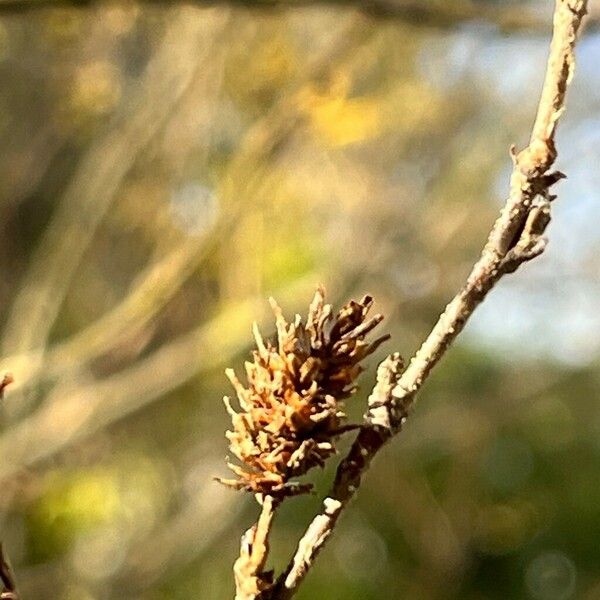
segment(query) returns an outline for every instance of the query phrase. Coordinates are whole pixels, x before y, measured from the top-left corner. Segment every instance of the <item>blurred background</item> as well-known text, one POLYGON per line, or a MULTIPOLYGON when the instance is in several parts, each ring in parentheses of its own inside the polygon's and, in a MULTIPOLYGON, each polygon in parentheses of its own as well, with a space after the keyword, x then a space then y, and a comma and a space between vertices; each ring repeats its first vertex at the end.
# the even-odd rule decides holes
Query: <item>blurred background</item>
MULTIPOLYGON (((258 512, 252 497, 222 488, 211 477, 226 474, 225 367, 240 369, 251 348, 250 324, 257 318, 265 335, 274 330, 266 299, 275 295, 287 315, 305 311, 316 285, 322 282, 335 305, 371 292, 393 339, 371 359, 358 396, 348 403, 353 421, 361 418, 376 363, 391 350, 412 355, 475 261, 508 188, 510 144, 526 145, 544 72, 553 3, 491 0, 342 0, 218 1, 93 4, 55 0, 3 0, 0 7, 0 367, 16 377, 0 408, 0 535, 14 564, 24 600, 225 599, 233 597, 231 566, 238 553, 239 536, 258 512)), ((600 598, 600 208, 600 14, 595 3, 578 50, 577 73, 559 135, 559 166, 570 178, 559 185, 548 252, 499 284, 429 381, 404 432, 380 456, 298 596, 299 600, 476 599, 590 600, 600 598)), ((314 476, 319 494, 288 500, 277 518, 272 553, 275 568, 282 568, 326 488, 333 466, 314 476)))

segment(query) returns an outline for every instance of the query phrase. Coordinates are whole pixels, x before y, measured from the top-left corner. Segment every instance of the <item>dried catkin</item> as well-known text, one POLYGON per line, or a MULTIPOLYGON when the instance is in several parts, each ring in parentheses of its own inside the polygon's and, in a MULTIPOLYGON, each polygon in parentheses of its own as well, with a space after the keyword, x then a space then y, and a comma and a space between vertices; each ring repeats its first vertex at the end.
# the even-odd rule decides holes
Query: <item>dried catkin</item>
POLYGON ((322 466, 327 458, 335 452, 334 440, 346 429, 343 402, 356 391, 355 381, 363 369, 359 363, 390 336, 383 336, 370 343, 364 339, 382 320, 382 315, 366 318, 374 301, 367 295, 360 302, 350 301, 334 316, 331 305, 325 303, 323 289, 318 289, 309 308, 306 324, 298 314, 292 323, 287 323, 275 301, 270 299, 276 318, 277 344, 264 341, 255 324, 254 333, 256 344, 252 362, 246 362, 246 387, 229 368, 227 374, 236 392, 240 410, 236 411, 227 397, 223 400, 232 419, 232 429, 226 433, 231 451, 241 461, 241 466, 229 463, 230 469, 237 475, 237 479, 218 479, 224 484, 256 493, 281 497, 311 490, 310 484, 291 481, 316 466, 322 466))

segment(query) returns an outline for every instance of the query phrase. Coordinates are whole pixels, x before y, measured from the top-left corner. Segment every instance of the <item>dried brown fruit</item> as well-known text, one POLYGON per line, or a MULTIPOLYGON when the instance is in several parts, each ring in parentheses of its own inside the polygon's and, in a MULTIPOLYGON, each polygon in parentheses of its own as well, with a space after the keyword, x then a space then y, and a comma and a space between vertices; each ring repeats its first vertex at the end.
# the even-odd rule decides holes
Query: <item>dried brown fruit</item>
POLYGON ((298 314, 292 323, 287 324, 278 305, 270 299, 276 317, 277 345, 264 341, 255 324, 254 333, 257 348, 253 353, 253 362, 246 362, 247 388, 242 384, 231 368, 226 372, 235 389, 241 410, 233 410, 229 397, 224 399, 232 421, 232 429, 226 433, 232 452, 243 465, 228 464, 238 479, 219 479, 223 484, 257 493, 281 497, 310 491, 312 485, 291 481, 316 466, 323 466, 326 459, 335 452, 334 440, 350 427, 344 425, 343 401, 356 391, 355 382, 362 369, 360 362, 390 336, 383 336, 370 343, 364 339, 384 318, 380 315, 367 319, 373 298, 366 296, 359 302, 350 301, 334 316, 331 305, 324 303, 324 290, 318 289, 310 306, 305 324, 298 314))

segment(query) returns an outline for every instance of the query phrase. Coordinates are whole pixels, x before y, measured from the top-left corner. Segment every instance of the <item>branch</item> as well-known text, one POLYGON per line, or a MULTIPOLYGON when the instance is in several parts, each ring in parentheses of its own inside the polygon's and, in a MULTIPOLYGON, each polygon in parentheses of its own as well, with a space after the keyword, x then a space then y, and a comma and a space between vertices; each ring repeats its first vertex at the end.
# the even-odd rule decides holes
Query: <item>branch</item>
POLYGON ((362 476, 381 447, 400 430, 417 393, 432 370, 461 331, 474 311, 501 277, 542 253, 546 242, 542 235, 550 219, 551 186, 564 176, 558 172, 549 172, 557 156, 554 140, 557 123, 564 109, 566 89, 572 78, 576 36, 587 7, 587 0, 555 0, 554 28, 545 80, 529 145, 517 155, 512 149, 513 169, 510 182, 510 195, 490 234, 481 256, 474 266, 464 286, 449 304, 404 373, 400 375, 401 363, 398 355, 389 356, 379 367, 376 385, 370 397, 365 426, 360 431, 347 456, 339 465, 332 491, 324 501, 321 513, 315 517, 300 541, 294 557, 271 591, 269 600, 286 600, 294 595, 320 551, 330 536, 341 513, 360 485, 362 476))
MULTIPOLYGON (((277 11, 315 6, 354 9, 377 20, 396 20, 420 27, 442 30, 457 28, 467 22, 487 21, 495 25, 502 31, 533 33, 541 33, 546 31, 546 22, 539 17, 538 6, 534 1, 525 6, 521 3, 505 6, 501 6, 469 0, 454 0, 450 2, 423 2, 423 0, 190 0, 189 4, 202 7, 221 6, 237 7, 252 11, 277 11)), ((56 8, 89 9, 109 4, 108 0, 0 0, 0 14, 12 14, 56 8)), ((171 7, 186 3, 179 0, 142 0, 142 5, 171 7)), ((598 14, 594 13, 588 21, 588 26, 598 27, 598 14)))
MULTIPOLYGON (((0 437, 0 486, 22 468, 31 466, 62 452, 72 444, 96 434, 104 428, 141 409, 201 372, 221 366, 223 357, 237 355, 245 346, 245 335, 234 333, 244 329, 262 307, 257 298, 250 298, 223 308, 219 313, 193 330, 178 337, 128 368, 102 379, 66 381, 54 390, 42 406, 29 416, 5 431, 0 437), (222 332, 230 328, 232 333, 224 337, 222 332)), ((308 293, 316 276, 312 272, 310 277, 303 278, 279 290, 279 295, 290 299, 308 293)))
POLYGON ((395 353, 391 355, 380 364, 377 374, 377 382, 368 400, 368 411, 366 417, 366 426, 361 429, 348 454, 338 466, 332 492, 323 502, 323 511, 314 518, 300 541, 296 552, 289 566, 278 579, 268 600, 284 600, 292 597, 313 563, 317 555, 333 531, 335 525, 345 506, 358 490, 362 475, 368 468, 372 459, 379 450, 399 429, 406 417, 408 406, 404 406, 394 398, 393 392, 398 382, 403 365, 399 354, 395 353))
POLYGON ((77 269, 97 230, 135 161, 168 120, 171 111, 202 72, 213 45, 228 20, 224 16, 215 14, 194 18, 190 10, 183 7, 170 14, 163 40, 140 78, 132 88, 135 92, 128 101, 123 103, 107 125, 105 132, 96 138, 83 158, 62 197, 53 212, 51 221, 38 242, 8 316, 2 339, 3 353, 17 353, 44 348, 77 269))
MULTIPOLYGON (((19 598, 16 587, 16 581, 10 564, 4 552, 2 543, 0 541, 0 579, 3 589, 0 593, 0 600, 19 600, 19 598)), ((11 374, 5 373, 0 381, 0 401, 3 397, 5 388, 13 382, 13 378, 11 374)))
POLYGON ((4 588, 4 589, 0 594, 0 600, 19 600, 19 596, 17 590, 15 578, 11 567, 4 551, 2 544, 0 542, 0 579, 4 588))
POLYGON ((273 497, 267 496, 258 500, 262 506, 261 514, 256 524, 246 531, 241 539, 240 554, 234 565, 234 572, 236 587, 236 593, 235 600, 254 600, 272 585, 273 571, 265 572, 264 569, 268 555, 268 537, 271 529, 276 508, 278 503, 273 497))
MULTIPOLYGON (((46 459, 65 449, 68 445, 93 434, 152 402, 206 368, 214 368, 218 359, 238 352, 245 342, 241 337, 233 335, 223 336, 224 329, 237 331, 235 324, 250 322, 258 309, 255 298, 225 308, 221 314, 167 344, 129 368, 99 380, 88 381, 78 359, 85 364, 100 353, 109 351, 111 346, 101 344, 87 355, 77 352, 85 352, 91 334, 110 342, 99 330, 87 329, 49 350, 49 369, 51 378, 61 375, 64 383, 55 389, 35 412, 0 436, 0 483, 20 469, 46 459), (198 348, 210 349, 198 357, 198 348), (69 372, 69 364, 78 367, 69 372)), ((240 189, 231 182, 241 181, 246 173, 268 160, 275 148, 279 147, 295 129, 300 117, 293 108, 295 97, 304 81, 323 78, 347 59, 358 42, 371 34, 361 18, 352 17, 343 23, 325 46, 307 61, 299 78, 300 84, 294 84, 287 98, 276 103, 265 117, 250 128, 227 169, 226 185, 221 193, 231 198, 239 195, 240 189)), ((41 368, 34 355, 28 354, 15 369, 16 356, 0 362, 0 369, 9 364, 19 379, 31 377, 32 370, 41 368)), ((310 274, 277 293, 290 299, 304 295, 317 277, 315 273, 310 274)), ((111 313, 107 316, 109 328, 116 324, 111 313)), ((27 380, 32 386, 43 373, 27 380)), ((112 329, 115 336, 125 332, 112 329)), ((221 226, 221 231, 230 224, 225 222, 221 226)), ((354 265, 358 273, 362 266, 354 265)))
POLYGON ((2 377, 0 381, 0 400, 2 399, 4 394, 4 390, 11 384, 14 382, 14 378, 12 374, 11 373, 7 373, 5 372, 2 377))
MULTIPOLYGON (((17 381, 13 391, 38 385, 41 380, 52 380, 80 374, 97 358, 109 352, 128 335, 137 334, 178 290, 180 286, 209 252, 213 245, 224 239, 239 220, 239 212, 245 205, 242 190, 248 187, 247 173, 259 170, 263 164, 269 162, 275 149, 281 147, 293 133, 302 119, 297 107, 296 97, 306 82, 323 78, 346 61, 351 52, 369 33, 362 18, 349 18, 339 29, 329 42, 306 62, 297 81, 293 83, 281 99, 272 106, 265 116, 255 122, 244 135, 237 150, 228 164, 223 179, 226 183, 218 193, 227 200, 228 210, 213 228, 214 234, 188 239, 177 248, 142 271, 127 296, 109 312, 79 332, 47 349, 43 345, 9 355, 0 360, 0 369, 9 366, 16 376, 17 381)), ((188 87, 186 95, 192 92, 198 95, 195 86, 188 87)), ((200 60, 202 71, 206 71, 205 62, 200 60)), ((258 191, 253 189, 255 198, 258 191)))

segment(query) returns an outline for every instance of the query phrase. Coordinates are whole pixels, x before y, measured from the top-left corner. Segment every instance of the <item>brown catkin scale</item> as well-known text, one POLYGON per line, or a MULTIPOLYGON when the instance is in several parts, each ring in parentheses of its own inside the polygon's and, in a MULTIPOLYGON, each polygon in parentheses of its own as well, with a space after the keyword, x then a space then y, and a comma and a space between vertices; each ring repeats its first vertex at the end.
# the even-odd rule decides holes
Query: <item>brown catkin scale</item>
POLYGON ((345 431, 343 401, 356 391, 355 382, 362 370, 360 362, 390 336, 385 335, 370 343, 364 339, 384 318, 379 314, 367 319, 373 300, 366 295, 360 302, 350 301, 334 316, 331 305, 324 303, 324 291, 319 287, 309 308, 306 324, 298 314, 292 323, 287 323, 275 301, 270 299, 276 317, 277 345, 264 341, 255 324, 254 333, 256 344, 252 362, 246 362, 247 387, 243 385, 231 369, 226 372, 236 392, 240 408, 239 413, 232 408, 230 398, 223 399, 232 420, 232 429, 226 433, 231 451, 239 460, 242 466, 229 463, 230 469, 237 475, 237 479, 218 479, 226 485, 260 494, 281 497, 310 491, 312 485, 291 481, 316 466, 323 466, 327 458, 335 453, 334 440, 345 431))

